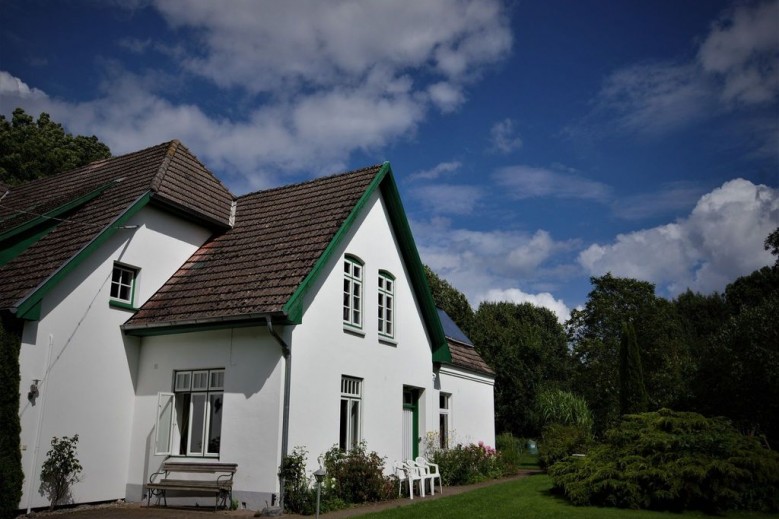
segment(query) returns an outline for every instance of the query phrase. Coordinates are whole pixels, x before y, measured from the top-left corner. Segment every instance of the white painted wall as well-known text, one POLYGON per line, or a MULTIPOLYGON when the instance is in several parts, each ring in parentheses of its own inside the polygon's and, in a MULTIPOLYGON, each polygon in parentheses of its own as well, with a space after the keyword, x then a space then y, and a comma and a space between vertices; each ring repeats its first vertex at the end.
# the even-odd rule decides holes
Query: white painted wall
POLYGON ((25 323, 20 354, 20 404, 22 459, 25 476, 21 508, 47 506, 47 500, 39 494, 39 473, 52 437, 79 434, 78 456, 83 467, 82 481, 72 488, 75 503, 123 498, 125 493, 138 361, 138 339, 124 337, 119 327, 131 316, 128 312, 109 306, 110 279, 114 260, 140 268, 135 301, 138 306, 151 296, 210 235, 207 230, 147 205, 126 224, 139 225, 137 229, 120 230, 67 276, 42 300, 41 321, 25 323), (34 406, 25 398, 33 379, 40 379, 40 396, 34 406))
MULTIPOLYGON (((252 327, 149 337, 142 338, 129 468, 128 487, 128 498, 135 501, 141 498, 142 486, 153 472, 157 471, 167 456, 154 456, 155 428, 158 392, 171 392, 173 388, 173 372, 177 370, 224 368, 224 403, 219 457, 206 460, 239 464, 234 479, 234 495, 237 500, 246 502, 249 508, 262 508, 272 492, 278 492, 277 469, 280 463, 280 430, 284 364, 280 346, 270 335, 265 327, 252 327)), ((199 499, 200 505, 212 505, 213 497, 199 499)), ((203 461, 203 457, 193 458, 181 457, 182 461, 190 460, 203 461)))
POLYGON ((387 457, 387 467, 402 457, 402 399, 404 385, 420 389, 420 437, 429 429, 437 427, 438 394, 433 388, 433 368, 430 343, 415 300, 406 268, 400 256, 383 201, 377 192, 363 210, 362 214, 326 267, 325 274, 306 296, 303 323, 292 330, 292 376, 290 450, 295 446, 303 446, 309 451, 309 470, 317 469, 316 458, 339 441, 340 383, 343 374, 363 379, 362 412, 362 437, 367 443, 367 448, 387 457), (344 331, 342 318, 343 260, 345 253, 357 256, 364 262, 364 315, 363 334, 358 335, 344 331), (396 331, 394 343, 381 342, 377 329, 377 280, 379 270, 387 270, 396 277, 395 299, 396 331))
POLYGON ((441 366, 439 371, 440 391, 451 395, 450 400, 449 422, 451 435, 450 442, 467 444, 482 442, 490 447, 495 447, 495 435, 493 378, 475 373, 449 365, 441 366))

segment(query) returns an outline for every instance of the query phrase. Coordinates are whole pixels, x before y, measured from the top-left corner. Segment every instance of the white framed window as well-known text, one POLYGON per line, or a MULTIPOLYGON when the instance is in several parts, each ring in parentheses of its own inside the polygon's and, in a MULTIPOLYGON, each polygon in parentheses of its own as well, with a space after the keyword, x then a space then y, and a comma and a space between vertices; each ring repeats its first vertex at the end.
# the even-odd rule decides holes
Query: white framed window
POLYGON ((439 431, 440 449, 447 449, 449 445, 450 417, 451 395, 443 392, 439 394, 439 431))
POLYGON ((345 256, 343 264, 344 268, 343 312, 343 324, 358 328, 362 328, 362 303, 363 297, 362 293, 363 283, 363 264, 360 260, 353 256, 345 256))
POLYGON ((395 281, 394 277, 388 272, 380 270, 378 278, 378 330, 379 334, 390 338, 394 337, 395 330, 394 309, 394 303, 395 299, 394 295, 395 281))
POLYGON ((134 297, 136 281, 138 269, 117 263, 114 263, 111 280, 110 291, 110 297, 113 302, 132 306, 134 302, 134 297))
POLYGON ((198 370, 175 371, 173 379, 174 393, 158 393, 157 421, 155 435, 155 455, 167 454, 193 456, 218 456, 220 451, 223 403, 224 369, 198 370))
POLYGON ((361 428, 360 424, 361 406, 361 396, 362 380, 354 377, 342 376, 341 383, 340 418, 339 445, 340 449, 348 452, 358 445, 361 439, 361 428))

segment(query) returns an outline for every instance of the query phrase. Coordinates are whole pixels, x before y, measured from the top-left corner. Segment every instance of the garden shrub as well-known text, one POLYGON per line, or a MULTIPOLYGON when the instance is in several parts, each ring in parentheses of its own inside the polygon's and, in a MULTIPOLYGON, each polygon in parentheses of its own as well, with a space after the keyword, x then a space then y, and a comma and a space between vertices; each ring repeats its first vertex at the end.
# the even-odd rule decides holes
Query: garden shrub
POLYGON ((443 484, 448 485, 454 485, 469 484, 500 477, 503 473, 503 468, 496 450, 479 442, 480 443, 466 445, 458 444, 454 448, 437 450, 432 455, 432 462, 438 464, 443 484))
POLYGON ((539 447, 539 465, 543 468, 547 468, 551 466, 555 463, 573 454, 580 453, 586 453, 592 441, 589 426, 577 425, 571 424, 567 425, 554 423, 545 427, 539 447))
POLYGON ((335 495, 346 503, 358 503, 382 501, 394 497, 395 485, 393 480, 384 475, 385 460, 375 452, 368 452, 365 442, 362 442, 347 452, 340 450, 337 445, 324 454, 324 465, 335 495))
MULTIPOLYGON (((317 491, 315 478, 306 474, 307 452, 304 447, 295 447, 292 453, 284 457, 278 475, 284 479, 284 508, 285 512, 295 513, 305 515, 313 515, 316 510, 317 491)), ((320 492, 320 512, 325 513, 345 508, 349 505, 335 495, 332 478, 328 476, 323 483, 320 492)))
POLYGON ((662 409, 656 412, 625 415, 619 426, 606 432, 604 442, 592 448, 584 458, 566 458, 548 468, 556 491, 563 493, 573 504, 680 511, 694 509, 710 513, 720 513, 730 510, 779 511, 779 453, 763 447, 755 438, 740 435, 725 418, 708 418, 696 413, 685 413, 662 409))
POLYGON ((525 439, 514 437, 511 433, 505 432, 496 437, 496 447, 503 475, 514 475, 519 471, 522 461, 522 456, 525 450, 525 439))
POLYGON ((71 437, 64 436, 60 438, 54 436, 51 441, 51 447, 43 464, 40 476, 41 480, 40 493, 48 497, 50 501, 50 509, 53 510, 58 503, 69 498, 72 485, 80 480, 82 468, 77 456, 78 434, 71 437))

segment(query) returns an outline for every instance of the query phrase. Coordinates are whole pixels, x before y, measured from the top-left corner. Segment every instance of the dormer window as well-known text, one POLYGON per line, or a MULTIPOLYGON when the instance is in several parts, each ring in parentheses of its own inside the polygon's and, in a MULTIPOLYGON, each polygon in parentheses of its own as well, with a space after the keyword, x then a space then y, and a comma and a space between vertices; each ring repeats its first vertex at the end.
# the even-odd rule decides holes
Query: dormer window
POLYGON ((362 302, 363 298, 362 294, 363 282, 363 263, 354 256, 346 256, 343 263, 344 273, 343 308, 343 323, 348 326, 358 328, 362 328, 362 302))
POLYGON ((116 303, 120 306, 127 306, 132 307, 134 303, 134 299, 135 287, 138 269, 125 265, 115 263, 113 267, 110 290, 111 304, 116 303))

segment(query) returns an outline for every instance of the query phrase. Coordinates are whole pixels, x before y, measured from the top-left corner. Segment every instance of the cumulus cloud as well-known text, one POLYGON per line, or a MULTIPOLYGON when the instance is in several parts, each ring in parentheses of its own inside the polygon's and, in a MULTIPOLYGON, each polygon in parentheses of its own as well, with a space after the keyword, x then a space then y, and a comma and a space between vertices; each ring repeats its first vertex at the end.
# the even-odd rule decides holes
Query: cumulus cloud
POLYGON ((509 190, 513 198, 522 199, 541 197, 545 197, 585 199, 603 202, 607 200, 611 192, 610 187, 605 184, 572 174, 555 172, 549 169, 520 165, 501 168, 494 173, 493 179, 497 184, 509 190))
POLYGON ((399 139, 413 138, 419 124, 435 109, 444 112, 453 111, 466 101, 465 90, 477 80, 484 66, 506 58, 513 42, 508 17, 500 1, 452 0, 408 1, 400 8, 396 3, 343 0, 338 2, 232 2, 229 10, 212 2, 160 0, 152 3, 172 29, 182 36, 173 47, 163 39, 124 39, 117 43, 127 53, 155 53, 189 72, 181 81, 199 81, 217 95, 241 96, 243 110, 239 116, 217 115, 180 99, 180 84, 166 80, 162 70, 147 68, 131 73, 108 57, 100 96, 83 102, 54 98, 6 72, 0 73, 0 110, 7 114, 20 105, 30 113, 47 111, 71 132, 96 134, 117 153, 135 150, 173 138, 180 138, 214 169, 220 172, 237 192, 277 184, 288 174, 318 175, 344 166, 355 151, 370 152, 399 139))
POLYGON ((555 299, 553 295, 547 292, 535 294, 528 294, 517 288, 511 288, 509 289, 490 289, 487 293, 480 297, 480 301, 491 302, 509 302, 518 304, 529 303, 535 306, 546 308, 553 312, 557 317, 558 321, 562 324, 570 318, 570 308, 564 303, 562 299, 555 299))
POLYGON ((763 105, 775 101, 779 92, 779 68, 776 57, 779 52, 779 33, 776 22, 779 17, 779 0, 739 5, 723 14, 712 26, 697 48, 693 59, 635 64, 615 71, 605 79, 596 101, 597 113, 609 113, 621 128, 636 133, 658 134, 717 113, 728 112, 738 107, 763 105))
POLYGON ((756 185, 745 179, 737 179, 728 182, 700 198, 690 215, 674 223, 620 235, 610 244, 595 244, 580 253, 579 262, 591 275, 601 275, 610 272, 616 275, 636 278, 653 282, 668 295, 675 296, 688 288, 705 293, 723 290, 726 285, 741 276, 772 262, 772 256, 762 249, 765 237, 779 225, 779 191, 764 185, 756 185))
POLYGON ((491 144, 490 149, 494 152, 508 154, 521 148, 523 144, 521 137, 517 135, 513 119, 507 118, 494 124, 491 128, 490 133, 490 140, 491 144))
POLYGON ((429 221, 412 221, 415 238, 423 261, 465 294, 474 307, 484 300, 506 299, 517 302, 527 301, 550 308, 559 316, 563 315, 564 302, 544 294, 549 289, 540 289, 541 280, 560 280, 559 257, 570 252, 579 245, 572 241, 557 241, 548 232, 540 229, 532 233, 510 230, 494 230, 484 231, 454 227, 449 219, 435 218, 429 221), (516 287, 539 290, 538 294, 527 293, 516 287), (520 292, 526 295, 523 301, 518 297, 520 292), (514 287, 510 290, 505 287, 514 287))

